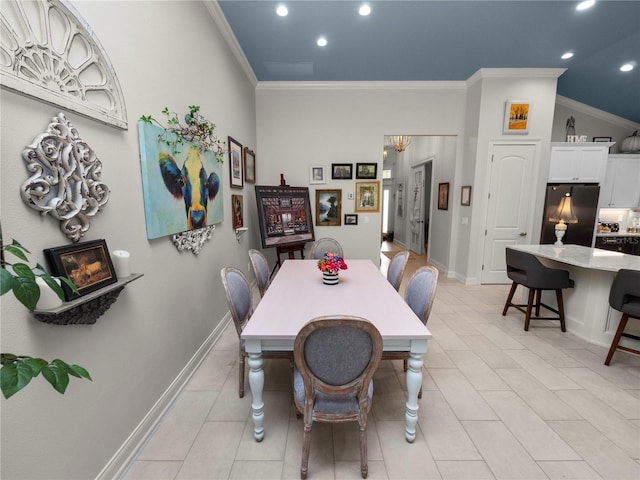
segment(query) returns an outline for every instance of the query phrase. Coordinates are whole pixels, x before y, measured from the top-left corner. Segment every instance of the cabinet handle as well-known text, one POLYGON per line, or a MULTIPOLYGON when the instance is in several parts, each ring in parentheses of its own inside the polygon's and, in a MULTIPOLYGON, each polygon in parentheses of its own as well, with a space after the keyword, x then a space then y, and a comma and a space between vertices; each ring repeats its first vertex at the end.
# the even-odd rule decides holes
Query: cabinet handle
POLYGON ((522 232, 518 235, 521 237, 525 237, 527 236, 527 232, 522 232))

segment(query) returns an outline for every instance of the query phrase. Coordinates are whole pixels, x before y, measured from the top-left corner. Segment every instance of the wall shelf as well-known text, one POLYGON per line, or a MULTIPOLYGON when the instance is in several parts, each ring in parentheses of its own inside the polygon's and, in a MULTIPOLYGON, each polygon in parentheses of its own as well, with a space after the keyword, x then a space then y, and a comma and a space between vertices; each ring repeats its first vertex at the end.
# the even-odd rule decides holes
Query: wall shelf
POLYGON ((44 310, 35 309, 33 313, 36 318, 41 322, 59 325, 78 324, 94 324, 99 317, 104 314, 109 307, 114 303, 125 285, 140 278, 144 274, 138 273, 119 280, 115 283, 81 297, 64 303, 60 306, 55 308, 44 310))

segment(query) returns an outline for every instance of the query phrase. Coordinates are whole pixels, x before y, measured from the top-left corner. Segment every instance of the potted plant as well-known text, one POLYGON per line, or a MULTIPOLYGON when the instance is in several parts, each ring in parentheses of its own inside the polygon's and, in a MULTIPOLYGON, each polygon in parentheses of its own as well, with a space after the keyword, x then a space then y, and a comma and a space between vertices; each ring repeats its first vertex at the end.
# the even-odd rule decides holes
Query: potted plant
MULTIPOLYGON (((35 309, 40 295, 40 287, 36 279, 41 278, 58 296, 62 300, 65 296, 58 280, 68 285, 72 290, 77 291, 75 285, 68 279, 64 277, 54 277, 48 274, 39 263, 33 268, 27 264, 29 251, 14 239, 10 245, 3 245, 0 234, 0 296, 11 291, 18 300, 31 312, 35 309), (5 262, 5 252, 11 254, 21 260, 13 263, 5 262)), ((7 399, 28 385, 30 381, 41 373, 58 393, 64 394, 68 385, 70 376, 92 380, 88 371, 79 365, 70 365, 58 358, 50 362, 41 358, 9 353, 0 353, 0 386, 3 396, 7 399)))

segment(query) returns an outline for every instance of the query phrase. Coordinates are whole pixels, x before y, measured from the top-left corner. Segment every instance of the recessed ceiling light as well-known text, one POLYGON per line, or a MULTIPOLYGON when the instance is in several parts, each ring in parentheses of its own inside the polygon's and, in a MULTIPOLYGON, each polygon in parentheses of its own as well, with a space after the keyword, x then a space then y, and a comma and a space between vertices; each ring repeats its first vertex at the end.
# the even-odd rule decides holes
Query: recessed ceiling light
POLYGON ((626 63, 620 67, 620 71, 624 72, 628 72, 634 69, 634 65, 631 63, 626 63))
POLYGON ((574 55, 574 53, 572 52, 565 52, 561 57, 561 59, 565 60, 573 57, 574 55))
POLYGON ((283 17, 288 15, 288 11, 287 7, 283 5, 279 5, 276 10, 277 15, 283 17))
POLYGON ((586 0, 581 2, 576 6, 576 9, 579 11, 585 10, 592 7, 595 3, 595 0, 586 0))
POLYGON ((363 4, 359 9, 359 14, 362 16, 366 16, 370 14, 371 13, 371 9, 369 5, 367 4, 363 4))
POLYGON ((317 45, 323 47, 327 45, 327 39, 324 37, 319 37, 317 41, 317 45))

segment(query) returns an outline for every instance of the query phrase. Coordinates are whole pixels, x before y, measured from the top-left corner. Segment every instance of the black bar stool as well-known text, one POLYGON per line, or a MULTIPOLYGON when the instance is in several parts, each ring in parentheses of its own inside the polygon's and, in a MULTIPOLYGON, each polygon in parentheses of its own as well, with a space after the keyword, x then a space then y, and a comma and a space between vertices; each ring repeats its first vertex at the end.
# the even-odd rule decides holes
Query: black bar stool
POLYGON ((544 266, 533 254, 506 248, 506 257, 507 275, 513 281, 502 315, 505 316, 509 307, 514 307, 525 314, 524 330, 528 332, 531 319, 546 320, 559 320, 562 332, 566 332, 562 289, 574 287, 574 283, 569 276, 569 272, 565 270, 555 269, 544 266), (518 285, 529 288, 528 304, 513 304, 512 300, 518 285), (541 294, 542 290, 555 290, 558 308, 555 309, 541 302, 541 294), (540 306, 557 314, 557 317, 540 317, 540 306), (535 316, 531 316, 533 307, 535 305, 535 316))
POLYGON ((639 340, 640 337, 623 332, 630 317, 631 318, 640 320, 640 271, 625 269, 618 270, 618 272, 612 284, 610 292, 609 301, 610 306, 623 314, 606 359, 604 364, 608 366, 616 350, 619 349, 633 353, 640 354, 640 350, 618 345, 622 336, 639 340))

